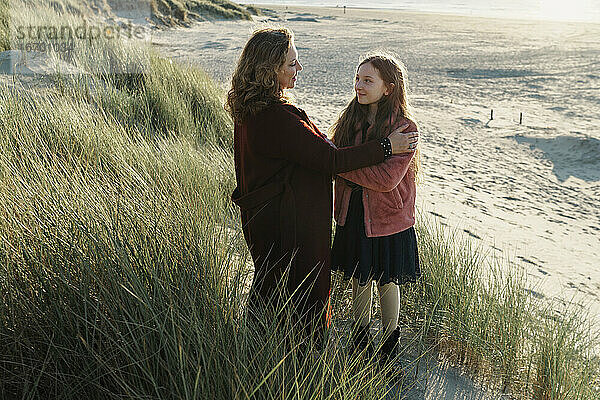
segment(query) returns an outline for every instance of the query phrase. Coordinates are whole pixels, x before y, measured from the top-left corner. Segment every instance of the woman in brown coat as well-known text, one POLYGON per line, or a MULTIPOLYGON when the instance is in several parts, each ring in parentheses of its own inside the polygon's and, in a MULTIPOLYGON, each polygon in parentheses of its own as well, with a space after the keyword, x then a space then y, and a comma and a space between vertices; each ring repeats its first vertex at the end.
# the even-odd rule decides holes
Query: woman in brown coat
POLYGON ((286 29, 261 29, 252 35, 241 54, 227 99, 227 108, 235 123, 234 136, 235 166, 237 187, 231 198, 240 207, 243 232, 253 260, 255 271, 248 304, 251 312, 266 304, 277 305, 283 296, 293 296, 288 304, 307 326, 317 320, 329 325, 330 262, 330 249, 332 218, 332 177, 339 173, 380 163, 393 154, 409 152, 418 139, 418 133, 399 133, 409 125, 401 127, 388 137, 345 149, 336 149, 309 119, 305 112, 290 103, 283 90, 294 87, 301 66, 291 32, 286 29))

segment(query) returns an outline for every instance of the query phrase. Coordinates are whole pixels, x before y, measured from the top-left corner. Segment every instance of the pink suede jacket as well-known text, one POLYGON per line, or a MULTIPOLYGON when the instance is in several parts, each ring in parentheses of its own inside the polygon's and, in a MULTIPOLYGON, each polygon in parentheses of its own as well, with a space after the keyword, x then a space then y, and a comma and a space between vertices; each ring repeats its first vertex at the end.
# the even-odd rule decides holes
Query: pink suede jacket
MULTIPOLYGON (((405 230, 415 224, 415 207, 416 189, 414 172, 410 167, 413 153, 400 155, 395 155, 376 165, 338 174, 342 179, 335 179, 334 216, 336 223, 342 226, 345 224, 352 190, 343 179, 353 182, 363 187, 364 223, 367 237, 377 237, 391 235, 405 230)), ((406 119, 401 119, 392 123, 393 130, 405 123, 409 122, 410 126, 404 130, 408 132, 417 130, 415 123, 406 119)), ((355 141, 357 145, 360 140, 360 132, 358 132, 355 141)))

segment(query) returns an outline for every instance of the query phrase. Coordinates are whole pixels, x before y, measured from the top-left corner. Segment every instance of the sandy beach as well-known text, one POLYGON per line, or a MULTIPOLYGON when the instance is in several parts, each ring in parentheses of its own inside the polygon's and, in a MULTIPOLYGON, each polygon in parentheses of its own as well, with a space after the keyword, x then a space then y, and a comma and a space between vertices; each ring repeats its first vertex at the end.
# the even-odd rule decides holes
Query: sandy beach
MULTIPOLYGON (((404 398, 408 400, 542 398, 565 395, 594 398, 600 387, 597 363, 600 349, 580 322, 584 317, 567 311, 564 319, 555 312, 563 304, 588 314, 600 327, 600 43, 600 24, 498 19, 376 9, 262 6, 263 14, 251 21, 210 19, 216 14, 197 15, 198 20, 181 18, 176 29, 167 16, 153 20, 150 10, 124 12, 108 7, 98 14, 92 6, 71 22, 72 27, 84 22, 141 28, 144 38, 114 44, 124 57, 115 66, 130 69, 148 39, 162 55, 141 79, 107 79, 93 72, 113 55, 93 59, 90 66, 40 52, 23 52, 11 47, 0 55, 0 96, 5 136, 3 198, 7 220, 2 234, 15 246, 15 270, 5 268, 5 323, 0 382, 9 381, 8 393, 91 393, 111 382, 134 397, 155 396, 160 385, 166 396, 208 390, 211 398, 260 397, 263 392, 273 398, 308 388, 318 393, 328 390, 327 379, 344 389, 339 398, 373 398, 349 393, 378 390, 381 398, 404 398), (400 341, 403 347, 392 376, 356 375, 348 348, 353 320, 336 280, 337 315, 332 325, 331 361, 316 351, 314 361, 296 368, 298 358, 280 345, 288 340, 264 341, 234 317, 245 311, 249 265, 239 259, 246 249, 241 232, 232 224, 228 198, 233 187, 230 151, 224 149, 231 133, 212 81, 195 68, 184 68, 170 58, 203 68, 225 92, 243 46, 256 28, 281 25, 293 29, 303 70, 291 95, 325 133, 352 97, 355 66, 369 52, 381 49, 396 53, 408 69, 410 97, 421 135, 422 180, 417 189, 418 222, 429 229, 441 228, 454 243, 423 233, 421 255, 431 274, 424 290, 404 292, 403 308, 415 316, 402 321, 400 341), (500 280, 485 288, 486 278, 479 273, 498 271, 526 278, 526 288, 500 280), (55 73, 89 78, 89 85, 64 86, 55 73), (463 242, 478 249, 476 256, 453 257, 463 242), (288 361, 301 384, 288 385, 288 361), (345 378, 368 386, 346 390, 345 378), (99 353, 93 343, 119 344, 99 353), (33 253, 45 268, 30 268, 33 253), (486 257, 480 270, 465 264, 478 265, 478 254, 486 257), (157 214, 157 199, 165 211, 157 214), (153 240, 146 232, 154 225, 153 240), (40 378, 30 387, 31 375, 40 378), (207 249, 218 256, 204 257, 207 249)), ((65 15, 55 14, 54 7, 44 12, 22 12, 36 22, 62 24, 65 15)), ((377 343, 382 330, 376 314, 371 329, 377 343)), ((28 17, 17 20, 17 27, 30 25, 28 17)))
POLYGON ((397 11, 349 9, 345 15, 341 8, 291 7, 264 6, 267 14, 250 22, 213 21, 197 23, 190 28, 164 30, 153 34, 152 43, 165 55, 201 66, 226 89, 242 48, 253 29, 266 24, 284 25, 295 32, 299 58, 304 67, 293 93, 298 103, 325 132, 351 97, 354 69, 361 57, 372 50, 385 49, 395 52, 408 68, 412 103, 420 130, 425 178, 418 190, 418 207, 420 218, 438 221, 459 238, 470 238, 493 259, 500 260, 505 267, 525 272, 532 294, 538 298, 579 303, 597 317, 600 313, 600 94, 600 24, 528 21, 411 13, 397 11))

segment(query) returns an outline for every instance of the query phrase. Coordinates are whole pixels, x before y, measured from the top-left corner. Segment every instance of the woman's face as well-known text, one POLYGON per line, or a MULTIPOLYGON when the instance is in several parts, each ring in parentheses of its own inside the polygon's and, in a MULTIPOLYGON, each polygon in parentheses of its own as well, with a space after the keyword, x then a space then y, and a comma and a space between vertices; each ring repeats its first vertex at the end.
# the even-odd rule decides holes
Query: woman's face
POLYGON ((355 90, 357 97, 359 103, 365 105, 378 102, 384 95, 388 95, 390 91, 387 85, 380 76, 379 71, 369 62, 360 66, 355 77, 355 90))
POLYGON ((285 61, 277 73, 278 80, 281 90, 286 89, 293 88, 297 79, 297 75, 303 68, 298 59, 297 51, 296 46, 292 44, 288 50, 287 56, 285 61))

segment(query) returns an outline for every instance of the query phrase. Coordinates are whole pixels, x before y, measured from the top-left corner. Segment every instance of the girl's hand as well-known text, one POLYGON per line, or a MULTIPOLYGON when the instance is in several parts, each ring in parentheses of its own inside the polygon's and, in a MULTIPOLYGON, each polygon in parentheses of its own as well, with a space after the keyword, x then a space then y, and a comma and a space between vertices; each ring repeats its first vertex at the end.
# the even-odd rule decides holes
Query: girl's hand
POLYGON ((388 136, 392 146, 392 153, 394 154, 411 153, 415 151, 418 143, 419 137, 419 133, 415 131, 416 132, 402 132, 409 127, 409 124, 404 124, 398 128, 388 136))

